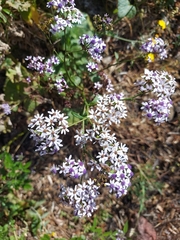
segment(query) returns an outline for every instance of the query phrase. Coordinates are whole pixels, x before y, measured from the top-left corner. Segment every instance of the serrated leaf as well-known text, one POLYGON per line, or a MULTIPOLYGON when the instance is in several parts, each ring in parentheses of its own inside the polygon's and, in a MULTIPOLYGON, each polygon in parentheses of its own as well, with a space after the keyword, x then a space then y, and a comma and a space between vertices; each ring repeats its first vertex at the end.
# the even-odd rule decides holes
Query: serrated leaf
POLYGON ((127 0, 118 0, 118 17, 122 18, 125 17, 131 18, 135 16, 136 12, 136 10, 135 6, 131 5, 129 1, 127 0))

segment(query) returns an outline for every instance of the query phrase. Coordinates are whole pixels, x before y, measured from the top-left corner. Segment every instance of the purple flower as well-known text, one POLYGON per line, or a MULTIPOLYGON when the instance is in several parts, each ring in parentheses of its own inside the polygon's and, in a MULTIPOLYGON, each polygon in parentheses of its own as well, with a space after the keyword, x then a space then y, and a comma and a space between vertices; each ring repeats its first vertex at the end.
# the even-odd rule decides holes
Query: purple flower
POLYGON ((144 115, 151 120, 152 119, 157 123, 159 124, 167 121, 168 117, 168 116, 170 113, 170 109, 172 106, 172 100, 169 98, 166 97, 162 98, 162 97, 156 100, 154 99, 150 99, 149 101, 145 102, 142 103, 142 107, 140 108, 144 111, 144 115))
POLYGON ((0 106, 3 110, 5 112, 3 113, 7 115, 11 114, 11 109, 9 105, 10 104, 5 103, 3 104, 1 104, 0 106))
POLYGON ((89 62, 86 66, 89 72, 92 72, 94 70, 98 70, 98 64, 97 64, 93 62, 89 62))
POLYGON ((106 45, 102 39, 96 36, 92 37, 88 36, 87 34, 83 34, 79 39, 81 45, 83 45, 87 48, 86 49, 92 58, 98 62, 100 62, 100 61, 102 58, 101 54, 102 54, 106 47, 106 45))
POLYGON ((83 162, 79 160, 77 161, 73 160, 71 155, 67 158, 65 158, 65 162, 63 162, 62 167, 61 165, 59 169, 60 169, 59 173, 63 173, 65 175, 69 175, 69 176, 74 178, 78 178, 85 174, 86 173, 86 169, 83 162))
POLYGON ((38 56, 37 57, 33 56, 27 56, 25 59, 25 60, 30 62, 28 63, 27 68, 28 68, 32 70, 34 70, 42 74, 43 73, 47 73, 51 74, 55 72, 54 67, 53 69, 54 65, 60 64, 59 63, 59 59, 57 57, 53 56, 50 58, 46 60, 48 61, 44 61, 45 59, 44 57, 38 56))
POLYGON ((149 38, 145 43, 144 42, 140 48, 143 52, 150 53, 158 54, 160 58, 160 59, 164 60, 163 59, 167 58, 167 50, 165 48, 166 46, 164 41, 162 41, 164 40, 158 37, 154 37, 156 38, 149 38))
POLYGON ((99 187, 95 185, 93 180, 90 179, 86 182, 81 183, 83 184, 77 184, 74 189, 72 188, 68 188, 62 187, 62 190, 60 194, 61 199, 65 202, 67 202, 74 208, 74 212, 76 216, 82 217, 87 216, 85 217, 90 217, 92 214, 97 208, 96 203, 95 201, 99 194, 98 187, 99 189, 99 187))

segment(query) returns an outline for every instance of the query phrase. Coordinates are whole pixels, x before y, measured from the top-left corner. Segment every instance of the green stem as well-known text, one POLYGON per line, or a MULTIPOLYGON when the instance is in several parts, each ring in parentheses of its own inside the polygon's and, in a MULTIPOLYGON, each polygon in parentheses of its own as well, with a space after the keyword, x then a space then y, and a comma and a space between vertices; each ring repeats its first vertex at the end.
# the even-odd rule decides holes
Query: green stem
POLYGON ((110 32, 106 35, 117 39, 124 41, 132 43, 138 43, 139 42, 140 43, 142 41, 128 39, 121 37, 117 36, 119 35, 114 35, 114 34, 110 32))
POLYGON ((23 139, 24 142, 24 139, 28 136, 29 132, 25 133, 27 132, 24 131, 20 133, 12 139, 5 145, 1 148, 1 151, 4 151, 9 152, 11 144, 15 141, 20 137, 24 135, 26 133, 25 137, 23 139))
POLYGON ((131 97, 127 98, 119 99, 122 101, 133 101, 139 96, 141 96, 145 93, 141 92, 131 97))

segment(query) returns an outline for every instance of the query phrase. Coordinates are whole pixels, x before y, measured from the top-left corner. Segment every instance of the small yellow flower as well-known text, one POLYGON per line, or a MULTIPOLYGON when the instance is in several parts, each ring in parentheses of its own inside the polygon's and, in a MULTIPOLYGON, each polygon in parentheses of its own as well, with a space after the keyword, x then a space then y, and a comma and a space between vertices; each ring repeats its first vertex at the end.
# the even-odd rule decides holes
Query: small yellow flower
POLYGON ((149 53, 148 55, 147 53, 146 60, 149 62, 154 62, 155 56, 153 53, 149 53))
POLYGON ((55 237, 57 236, 56 232, 52 232, 50 235, 50 237, 56 238, 55 237))
POLYGON ((164 20, 160 20, 159 19, 158 24, 163 30, 166 28, 166 24, 164 20))

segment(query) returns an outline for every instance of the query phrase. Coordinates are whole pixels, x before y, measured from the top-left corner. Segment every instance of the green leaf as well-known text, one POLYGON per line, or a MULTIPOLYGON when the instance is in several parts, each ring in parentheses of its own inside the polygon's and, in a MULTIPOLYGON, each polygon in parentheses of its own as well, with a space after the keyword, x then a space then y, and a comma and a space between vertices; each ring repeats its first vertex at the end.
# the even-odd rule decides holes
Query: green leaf
POLYGON ((29 99, 28 98, 24 100, 24 106, 26 110, 30 113, 34 111, 37 105, 37 102, 35 100, 29 99))
POLYGON ((128 232, 129 226, 128 222, 127 220, 123 228, 123 233, 126 234, 128 232))
POLYGON ((3 12, 0 12, 0 17, 4 22, 5 24, 7 22, 7 18, 1 13, 3 12))
POLYGON ((9 67, 14 65, 14 63, 11 58, 6 58, 2 65, 1 64, 1 69, 8 69, 9 67))
POLYGON ((79 119, 80 120, 82 120, 84 117, 79 114, 79 113, 72 111, 71 110, 72 115, 79 119))
POLYGON ((127 0, 118 0, 118 17, 121 18, 125 17, 125 16, 129 18, 131 18, 135 16, 136 14, 136 10, 135 6, 131 5, 129 1, 127 0))
POLYGON ((89 106, 93 106, 96 105, 99 97, 99 95, 96 95, 93 100, 89 103, 89 106))
POLYGON ((11 169, 13 165, 13 161, 11 155, 9 153, 5 153, 4 158, 4 162, 3 162, 6 169, 11 169))
POLYGON ((7 80, 4 87, 5 96, 5 100, 8 101, 17 101, 23 97, 24 95, 24 88, 27 87, 27 84, 22 82, 16 83, 12 83, 11 80, 7 79, 7 80))
POLYGON ((12 69, 8 69, 6 73, 6 75, 13 83, 14 81, 14 79, 17 73, 16 74, 16 70, 12 69))
POLYGON ((66 114, 67 116, 68 114, 68 122, 70 126, 75 124, 79 122, 84 118, 86 117, 84 117, 77 112, 73 111, 72 109, 66 108, 65 107, 64 111, 66 114))
POLYGON ((46 234, 44 236, 39 239, 41 240, 50 240, 50 236, 46 234))
POLYGON ((2 11, 11 16, 12 14, 11 10, 6 8, 3 8, 2 11))

